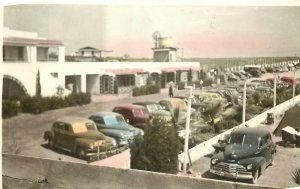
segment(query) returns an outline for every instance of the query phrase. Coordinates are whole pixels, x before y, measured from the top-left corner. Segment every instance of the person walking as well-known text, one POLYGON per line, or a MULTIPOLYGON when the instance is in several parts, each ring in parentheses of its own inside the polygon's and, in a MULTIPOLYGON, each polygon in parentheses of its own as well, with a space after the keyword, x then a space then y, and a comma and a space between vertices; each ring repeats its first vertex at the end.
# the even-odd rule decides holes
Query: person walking
POLYGON ((203 84, 203 82, 201 78, 200 80, 200 90, 202 90, 203 84))

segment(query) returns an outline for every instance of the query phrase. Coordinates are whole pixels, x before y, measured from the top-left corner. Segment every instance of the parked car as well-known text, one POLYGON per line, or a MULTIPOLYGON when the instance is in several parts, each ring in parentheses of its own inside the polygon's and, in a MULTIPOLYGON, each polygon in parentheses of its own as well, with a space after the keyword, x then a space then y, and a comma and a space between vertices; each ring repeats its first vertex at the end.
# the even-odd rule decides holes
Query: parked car
POLYGON ((144 129, 146 125, 145 123, 149 118, 149 114, 145 107, 137 105, 131 104, 122 104, 113 108, 113 112, 116 112, 120 114, 125 118, 126 122, 127 122, 135 127, 142 129, 144 129))
POLYGON ((94 121, 99 131, 104 134, 115 139, 116 139, 117 142, 119 146, 129 145, 133 140, 135 136, 144 134, 143 130, 134 127, 130 125, 126 122, 121 114, 113 112, 97 112, 92 114, 92 115, 88 118, 94 121))
POLYGON ((168 111, 163 109, 163 108, 159 103, 150 101, 144 101, 142 102, 137 102, 133 103, 134 105, 143 106, 147 112, 151 115, 156 115, 167 116, 167 117, 171 116, 171 113, 168 111))
POLYGON ((218 176, 239 179, 244 179, 251 180, 252 183, 256 183, 259 177, 270 164, 271 166, 274 162, 275 156, 277 150, 276 145, 273 141, 271 135, 269 131, 261 128, 239 128, 232 131, 227 142, 223 145, 219 145, 219 152, 215 154, 211 157, 210 168, 210 172, 218 176))
POLYGON ((232 73, 228 72, 229 73, 226 73, 228 83, 229 82, 234 82, 239 81, 239 77, 238 77, 232 73))
MULTIPOLYGON (((211 105, 200 101, 197 97, 192 97, 191 100, 191 107, 195 109, 196 110, 201 110, 199 111, 204 112, 212 108, 211 105)), ((184 100, 186 103, 187 105, 188 101, 188 97, 184 96, 174 96, 174 98, 178 98, 184 100)))
MULTIPOLYGON (((188 108, 187 105, 184 100, 176 98, 166 98, 159 101, 159 103, 164 108, 162 109, 169 111, 171 114, 175 115, 175 113, 178 109, 178 114, 177 121, 179 124, 183 123, 186 121, 187 111, 188 108)), ((193 119, 193 115, 195 114, 196 110, 192 108, 191 109, 191 119, 193 119)))
POLYGON ((85 159, 88 157, 99 155, 100 152, 104 152, 111 151, 116 149, 116 141, 112 138, 106 136, 98 131, 94 122, 91 120, 85 118, 75 117, 62 117, 54 122, 52 125, 51 130, 44 132, 44 140, 48 142, 48 147, 52 148, 56 147, 72 153, 77 155, 81 159, 85 159))
POLYGON ((233 74, 237 76, 237 78, 238 76, 240 80, 244 80, 248 78, 241 73, 239 72, 233 72, 233 74))
POLYGON ((196 96, 200 101, 210 105, 213 108, 219 105, 220 103, 223 106, 227 106, 228 103, 226 98, 223 98, 220 94, 213 92, 201 92, 199 93, 195 92, 194 96, 196 96))
POLYGON ((296 79, 292 78, 294 77, 286 76, 282 76, 280 79, 283 83, 289 85, 293 85, 295 83, 296 84, 297 83, 296 79))

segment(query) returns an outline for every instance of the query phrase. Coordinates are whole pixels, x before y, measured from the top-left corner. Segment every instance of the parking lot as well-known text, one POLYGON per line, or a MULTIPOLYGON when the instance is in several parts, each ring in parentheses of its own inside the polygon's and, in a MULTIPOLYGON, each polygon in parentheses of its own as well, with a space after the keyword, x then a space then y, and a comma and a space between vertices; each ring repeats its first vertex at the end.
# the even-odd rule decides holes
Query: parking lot
MULTIPOLYGON (((123 103, 128 103, 140 101, 157 101, 168 96, 168 89, 163 89, 160 94, 156 94, 137 97, 111 95, 93 96, 93 101, 91 104, 49 111, 36 115, 24 114, 8 119, 4 119, 2 129, 3 133, 2 144, 2 149, 3 153, 16 154, 20 155, 53 159, 58 159, 66 161, 86 163, 86 161, 78 159, 72 155, 60 150, 52 150, 48 149, 46 143, 43 139, 44 131, 48 130, 53 122, 58 118, 64 116, 75 116, 88 117, 91 113, 99 111, 111 111, 115 105, 123 103)), ((295 167, 300 166, 300 148, 286 148, 281 145, 281 138, 274 138, 274 139, 278 145, 278 152, 276 158, 276 164, 268 168, 258 181, 258 184, 260 184, 283 187, 289 187, 294 186, 291 175, 291 172, 295 167)), ((208 172, 209 168, 210 156, 202 158, 193 164, 193 170, 201 173, 202 177, 215 179, 215 177, 208 172)), ((181 95, 188 94, 188 90, 182 90, 176 91, 174 95, 181 95)), ((269 78, 274 76, 268 73, 263 76, 263 78, 269 78)), ((292 71, 288 73, 282 73, 282 75, 292 75, 292 71)), ((269 128, 274 129, 275 125, 269 128)))

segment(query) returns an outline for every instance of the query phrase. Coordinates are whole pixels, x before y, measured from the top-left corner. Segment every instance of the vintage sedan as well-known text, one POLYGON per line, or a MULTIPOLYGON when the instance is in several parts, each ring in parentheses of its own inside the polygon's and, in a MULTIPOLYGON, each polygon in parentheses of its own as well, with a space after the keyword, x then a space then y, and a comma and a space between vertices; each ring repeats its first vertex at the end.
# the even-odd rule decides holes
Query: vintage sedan
POLYGON ((131 104, 122 104, 113 108, 113 112, 119 113, 120 114, 125 118, 126 122, 127 122, 135 127, 142 129, 144 129, 146 125, 146 122, 149 118, 149 114, 145 107, 137 105, 131 104))
POLYGON ((52 125, 51 130, 44 132, 44 140, 48 142, 48 147, 52 148, 56 147, 69 152, 76 154, 79 158, 84 159, 88 157, 95 156, 102 152, 107 152, 116 149, 116 143, 115 139, 106 136, 98 131, 94 122, 91 120, 85 118, 75 117, 62 117, 54 122, 52 125))
POLYGON ((264 129, 258 128, 239 128, 232 131, 229 137, 228 143, 224 145, 219 145, 223 147, 218 149, 219 152, 212 156, 211 161, 210 168, 210 172, 218 176, 239 179, 246 179, 251 180, 252 183, 256 183, 259 177, 269 165, 273 165, 276 151, 276 144, 272 140, 270 132, 264 129))
POLYGON ((150 101, 143 101, 139 102, 136 102, 132 104, 145 107, 145 110, 151 115, 165 116, 170 117, 171 115, 172 114, 168 111, 164 110, 162 106, 159 103, 150 101))
POLYGON ((129 145, 130 142, 132 142, 135 136, 144 134, 143 130, 134 127, 130 125, 126 122, 121 114, 113 112, 97 112, 88 117, 95 122, 97 127, 100 132, 106 135, 116 139, 117 142, 119 146, 129 145))

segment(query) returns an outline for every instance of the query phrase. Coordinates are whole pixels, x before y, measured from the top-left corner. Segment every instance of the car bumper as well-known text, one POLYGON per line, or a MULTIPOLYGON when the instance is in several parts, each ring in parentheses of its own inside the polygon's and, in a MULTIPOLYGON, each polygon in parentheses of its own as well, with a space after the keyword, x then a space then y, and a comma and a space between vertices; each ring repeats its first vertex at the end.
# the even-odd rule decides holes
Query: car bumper
POLYGON ((210 173, 212 173, 216 175, 229 178, 242 179, 251 179, 253 178, 252 173, 253 172, 238 172, 238 171, 233 173, 229 173, 221 170, 210 169, 210 173))

